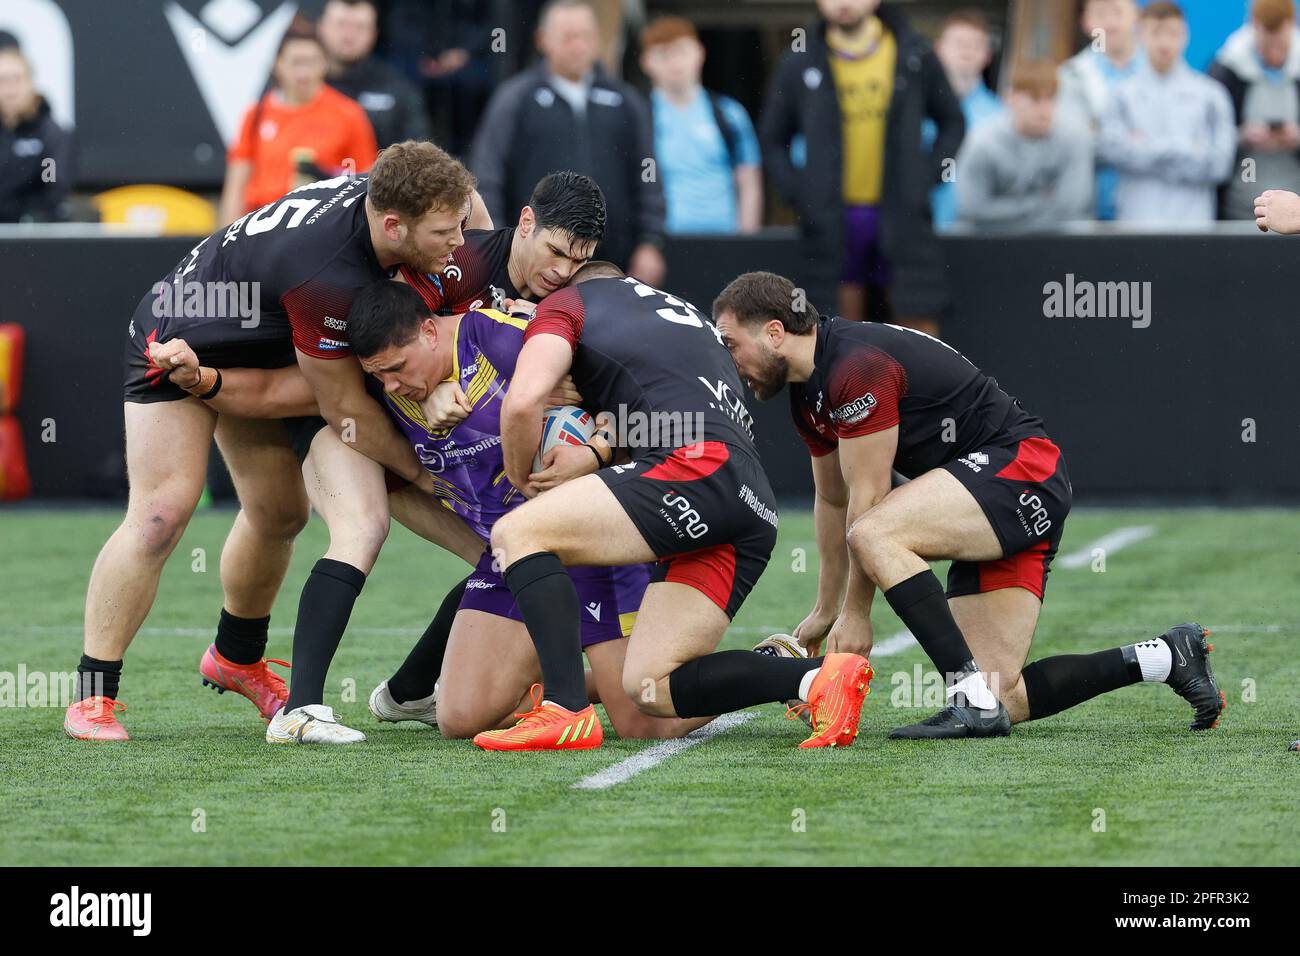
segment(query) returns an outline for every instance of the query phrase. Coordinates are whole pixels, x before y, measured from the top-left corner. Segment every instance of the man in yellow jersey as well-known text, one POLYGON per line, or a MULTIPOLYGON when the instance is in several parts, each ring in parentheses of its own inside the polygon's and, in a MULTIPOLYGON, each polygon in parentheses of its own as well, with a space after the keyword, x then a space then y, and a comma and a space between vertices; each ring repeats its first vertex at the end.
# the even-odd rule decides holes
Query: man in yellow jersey
POLYGON ((946 304, 941 253, 930 220, 928 190, 951 175, 965 127, 960 104, 928 42, 914 32, 893 5, 875 0, 817 0, 821 19, 803 31, 796 31, 769 88, 760 130, 764 161, 779 192, 799 213, 804 242, 805 282, 814 297, 829 296, 837 285, 839 314, 850 319, 884 319, 932 333, 946 304), (937 133, 928 151, 923 145, 922 123, 932 119, 937 133))

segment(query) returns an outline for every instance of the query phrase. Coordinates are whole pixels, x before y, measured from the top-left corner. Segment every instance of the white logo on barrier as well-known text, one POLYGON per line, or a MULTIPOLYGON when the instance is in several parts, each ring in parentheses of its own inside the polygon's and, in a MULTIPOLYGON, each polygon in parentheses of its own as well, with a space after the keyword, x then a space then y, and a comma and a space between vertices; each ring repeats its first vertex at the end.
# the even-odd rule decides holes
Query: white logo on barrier
POLYGON ((211 0, 201 9, 198 20, 176 2, 169 2, 163 10, 218 131, 227 146, 235 139, 245 110, 259 98, 275 57, 277 47, 297 9, 297 4, 288 0, 258 23, 262 9, 252 0, 211 0), (196 49, 192 39, 202 33, 207 39, 200 49, 196 49))

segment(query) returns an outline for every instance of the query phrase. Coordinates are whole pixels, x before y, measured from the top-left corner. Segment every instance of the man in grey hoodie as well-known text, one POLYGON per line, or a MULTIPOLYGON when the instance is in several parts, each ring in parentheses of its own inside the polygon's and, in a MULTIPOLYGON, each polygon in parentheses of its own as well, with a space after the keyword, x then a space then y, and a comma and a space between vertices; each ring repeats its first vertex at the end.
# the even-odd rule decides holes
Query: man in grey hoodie
POLYGON ((1261 183, 1269 183, 1281 190, 1300 191, 1300 34, 1297 30, 1294 0, 1252 0, 1250 22, 1230 36, 1215 58, 1209 74, 1225 86, 1233 103, 1239 133, 1238 170, 1229 181, 1223 197, 1222 216, 1229 219, 1254 219, 1254 199, 1261 183))
POLYGON ((1112 93, 1111 108, 1102 121, 1099 158, 1119 170, 1120 176, 1115 193, 1116 219, 1131 222, 1213 222, 1217 216, 1217 187, 1231 176, 1237 149, 1237 133, 1231 100, 1223 85, 1190 68, 1183 59, 1190 34, 1181 8, 1167 0, 1157 0, 1142 10, 1141 33, 1148 60, 1135 75, 1119 84, 1112 93))
POLYGON ((1018 67, 1012 79, 1007 112, 984 123, 969 136, 958 155, 956 170, 959 220, 979 227, 1034 228, 1093 218, 1093 145, 1091 136, 1074 116, 1060 114, 1056 108, 1057 76, 1050 64, 1030 62, 1018 67))

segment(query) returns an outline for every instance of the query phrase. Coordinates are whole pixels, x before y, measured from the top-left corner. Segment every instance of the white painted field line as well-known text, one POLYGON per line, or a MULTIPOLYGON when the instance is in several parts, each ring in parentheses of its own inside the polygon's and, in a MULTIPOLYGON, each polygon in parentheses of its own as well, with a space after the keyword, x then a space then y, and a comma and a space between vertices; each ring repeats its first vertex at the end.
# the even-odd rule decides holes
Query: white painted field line
POLYGON ((911 631, 899 631, 898 633, 886 638, 879 643, 872 646, 871 651, 871 657, 873 661, 879 657, 889 657, 916 646, 916 640, 911 631))
POLYGON ((1101 549, 1108 555, 1152 536, 1155 532, 1154 526, 1148 525, 1122 527, 1110 532, 1081 549, 1060 557, 1055 561, 1058 568, 1075 569, 1088 566, 1093 559, 1094 549, 1101 549))
POLYGON ((572 789, 589 790, 603 790, 620 784, 689 748, 726 732, 758 715, 750 710, 721 716, 683 738, 663 741, 653 745, 635 755, 581 780, 572 785, 572 789))

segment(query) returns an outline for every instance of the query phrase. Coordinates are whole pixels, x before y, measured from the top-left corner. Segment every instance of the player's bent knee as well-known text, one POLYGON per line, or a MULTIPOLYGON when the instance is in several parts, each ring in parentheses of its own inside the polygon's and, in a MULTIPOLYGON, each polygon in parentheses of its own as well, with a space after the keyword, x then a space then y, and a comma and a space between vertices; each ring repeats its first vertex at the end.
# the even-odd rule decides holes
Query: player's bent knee
POLYGON ((652 717, 672 715, 670 707, 661 697, 665 696, 660 693, 661 689, 667 686, 667 679, 642 672, 633 672, 625 668, 622 678, 623 692, 641 714, 652 717))
POLYGON ((268 506, 261 504, 243 508, 246 517, 252 527, 264 538, 276 541, 292 541, 304 530, 309 520, 309 508, 304 500, 300 506, 294 503, 284 502, 276 506, 268 506))
POLYGON ((149 556, 165 559, 174 549, 186 527, 195 507, 195 503, 172 498, 154 499, 134 509, 134 521, 138 526, 142 547, 149 556))
POLYGON ((856 520, 846 534, 847 545, 850 552, 869 575, 884 556, 899 546, 887 521, 869 511, 856 520))
POLYGON ((522 507, 502 516, 493 526, 491 533, 491 548, 494 554, 503 555, 502 566, 508 566, 519 558, 535 550, 529 543, 531 539, 530 522, 526 514, 521 517, 522 507))
POLYGON ((382 511, 334 516, 327 521, 332 544, 346 542, 356 549, 372 556, 377 556, 387 538, 391 523, 389 514, 386 509, 382 511))
POLYGON ((483 713, 481 708, 476 707, 470 702, 460 703, 450 698, 438 701, 437 716, 439 730, 444 739, 468 739, 485 730, 493 729, 492 720, 483 713))

